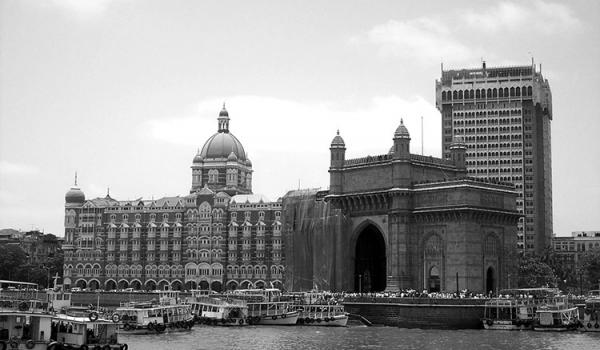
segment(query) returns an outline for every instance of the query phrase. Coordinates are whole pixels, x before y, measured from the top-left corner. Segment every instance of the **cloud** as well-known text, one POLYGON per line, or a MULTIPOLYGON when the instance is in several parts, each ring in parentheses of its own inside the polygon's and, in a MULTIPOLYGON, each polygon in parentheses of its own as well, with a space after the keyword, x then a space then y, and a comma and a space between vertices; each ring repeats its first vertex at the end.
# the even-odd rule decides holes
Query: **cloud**
POLYGON ((13 163, 6 161, 2 160, 0 163, 0 174, 7 175, 30 175, 35 174, 39 172, 38 168, 34 166, 26 164, 13 163))
POLYGON ((578 30, 582 25, 580 20, 576 18, 569 7, 563 4, 541 1, 542 0, 526 2, 521 3, 501 2, 494 6, 479 12, 471 10, 466 11, 462 19, 465 24, 473 30, 484 30, 491 33, 518 33, 522 34, 526 33, 538 32, 544 34, 556 34, 567 31, 578 30))
POLYGON ((442 22, 427 18, 419 18, 419 19, 404 21, 397 21, 391 20, 384 24, 376 26, 369 31, 366 36, 368 41, 380 47, 380 53, 384 55, 398 56, 402 56, 420 60, 422 59, 439 61, 443 57, 452 57, 461 60, 466 60, 474 55, 471 49, 454 38, 452 31, 442 22))
POLYGON ((117 2, 117 0, 52 0, 53 4, 70 12, 80 18, 85 19, 97 16, 105 12, 112 2, 117 2))
MULTIPOLYGON (((393 134, 402 117, 412 136, 414 153, 420 153, 421 137, 420 132, 422 115, 423 119, 425 140, 425 152, 429 154, 439 154, 440 124, 439 112, 433 105, 420 96, 404 99, 397 96, 385 96, 373 97, 366 106, 352 107, 342 104, 294 101, 270 97, 241 95, 228 98, 227 107, 230 118, 230 131, 239 138, 251 158, 255 153, 276 151, 282 155, 300 153, 328 153, 331 140, 338 129, 346 142, 349 155, 386 154, 392 144, 393 134)), ((217 99, 207 99, 198 103, 198 111, 196 115, 158 119, 147 121, 142 127, 142 132, 148 137, 165 142, 181 145, 199 147, 217 130, 217 118, 221 101, 217 99)))
POLYGON ((426 61, 427 65, 433 60, 437 61, 450 59, 454 63, 460 64, 473 61, 484 56, 488 59, 501 59, 507 55, 505 51, 500 55, 494 53, 500 43, 520 42, 527 36, 538 34, 547 35, 573 34, 582 27, 582 23, 566 4, 547 2, 538 0, 529 2, 501 2, 493 6, 482 9, 458 9, 445 13, 404 20, 392 20, 375 26, 366 32, 350 39, 348 43, 359 46, 366 44, 375 45, 383 56, 392 56, 411 60, 415 62, 426 61))

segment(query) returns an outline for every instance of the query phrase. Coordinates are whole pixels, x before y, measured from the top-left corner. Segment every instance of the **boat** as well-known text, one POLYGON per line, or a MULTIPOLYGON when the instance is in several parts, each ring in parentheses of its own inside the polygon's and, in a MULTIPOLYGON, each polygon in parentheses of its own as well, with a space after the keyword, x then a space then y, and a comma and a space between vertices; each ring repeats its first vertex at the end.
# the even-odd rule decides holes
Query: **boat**
POLYGON ((596 296, 585 300, 585 305, 583 313, 583 318, 581 321, 579 329, 583 331, 600 332, 600 297, 596 296))
POLYGON ((574 330, 578 328, 580 322, 579 320, 577 307, 569 303, 566 297, 556 297, 551 302, 537 307, 533 325, 533 329, 536 331, 565 331, 574 330))
POLYGON ((41 301, 37 289, 37 284, 25 282, 2 280, 0 282, 0 349, 25 349, 44 350, 58 347, 51 339, 51 329, 54 316, 47 308, 47 304, 41 301), (7 290, 3 290, 6 286, 7 290))
POLYGON ((555 288, 541 287, 543 288, 528 288, 504 289, 499 292, 499 297, 488 300, 484 305, 484 317, 481 319, 484 329, 491 330, 527 330, 532 329, 536 313, 537 307, 553 302, 559 291, 555 288))
POLYGON ((246 301, 248 308, 248 323, 259 325, 296 325, 300 313, 294 309, 292 301, 282 301, 282 295, 280 290, 275 288, 267 288, 263 289, 238 289, 226 295, 232 298, 246 301))
POLYGON ((206 290, 191 290, 191 296, 185 302, 191 306, 191 311, 197 323, 211 325, 236 326, 248 325, 248 306, 244 300, 233 299, 221 296, 206 290))
POLYGON ((303 325, 330 326, 334 326, 343 327, 347 325, 348 317, 349 314, 344 310, 344 306, 338 303, 329 295, 323 292, 310 291, 312 292, 292 293, 287 296, 293 300, 294 307, 299 313, 299 315, 297 323, 303 325))
POLYGON ((158 291, 158 301, 154 300, 146 302, 129 302, 123 303, 116 309, 115 313, 121 322, 120 332, 126 334, 152 334, 168 332, 188 331, 194 326, 194 319, 191 313, 191 305, 180 303, 179 291, 158 291))
POLYGON ((119 324, 115 320, 102 317, 99 313, 86 307, 69 307, 62 313, 57 313, 52 320, 51 334, 51 338, 56 340, 57 348, 77 348, 83 350, 127 350, 128 344, 123 344, 118 342, 118 336, 119 324))
POLYGON ((524 330, 532 328, 537 303, 527 299, 514 299, 494 298, 487 301, 484 306, 484 316, 482 320, 484 328, 488 330, 524 330))

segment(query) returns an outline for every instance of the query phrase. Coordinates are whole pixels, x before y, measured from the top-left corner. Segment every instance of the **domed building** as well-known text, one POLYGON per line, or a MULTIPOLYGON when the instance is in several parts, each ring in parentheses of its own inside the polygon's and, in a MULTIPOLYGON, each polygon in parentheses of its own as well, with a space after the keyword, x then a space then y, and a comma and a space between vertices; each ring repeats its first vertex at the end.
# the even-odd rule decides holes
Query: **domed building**
POLYGON ((242 144, 229 130, 229 115, 224 104, 218 118, 218 128, 217 133, 213 134, 204 144, 201 150, 197 153, 193 159, 192 167, 192 182, 191 193, 197 192, 206 186, 210 189, 216 192, 225 192, 232 196, 238 194, 252 194, 252 164, 249 160, 242 144))

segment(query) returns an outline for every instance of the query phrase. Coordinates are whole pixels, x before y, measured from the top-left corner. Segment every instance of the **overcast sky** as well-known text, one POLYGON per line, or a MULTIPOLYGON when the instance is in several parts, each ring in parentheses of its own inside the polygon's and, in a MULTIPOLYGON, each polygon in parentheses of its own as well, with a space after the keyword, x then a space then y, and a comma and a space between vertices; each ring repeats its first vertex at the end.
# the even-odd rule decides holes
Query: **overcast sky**
POLYGON ((188 194, 191 184, 191 162, 198 148, 217 130, 217 115, 226 100, 232 133, 241 141, 254 164, 253 190, 275 200, 291 188, 328 188, 329 145, 338 128, 347 145, 347 158, 388 153, 395 128, 402 117, 412 135, 411 152, 421 154, 420 117, 424 118, 424 154, 441 156, 441 118, 435 107, 435 80, 440 77, 440 62, 447 68, 479 67, 483 58, 489 66, 528 65, 533 57, 550 83, 553 96, 552 144, 554 232, 565 236, 576 230, 600 230, 600 120, 598 104, 600 73, 600 1, 552 1, 283 1, 1 0, 0 5, 0 228, 37 229, 63 236, 64 193, 72 186, 75 170, 87 199, 105 195, 108 186, 112 197, 122 200, 188 194))

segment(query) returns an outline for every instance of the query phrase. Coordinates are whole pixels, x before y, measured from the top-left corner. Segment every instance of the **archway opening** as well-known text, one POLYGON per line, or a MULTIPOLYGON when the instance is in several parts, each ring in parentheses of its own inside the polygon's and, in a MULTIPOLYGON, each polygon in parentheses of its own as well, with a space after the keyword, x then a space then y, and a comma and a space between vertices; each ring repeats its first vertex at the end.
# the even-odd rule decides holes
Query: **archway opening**
POLYGON ((386 257, 385 242, 382 234, 374 225, 368 225, 359 235, 356 243, 354 279, 355 283, 355 291, 360 292, 374 292, 383 291, 386 287, 386 257))
POLYGON ((209 288, 209 284, 208 282, 203 280, 199 284, 199 289, 202 290, 208 290, 209 288))
POLYGON ((222 283, 218 281, 213 281, 211 284, 211 290, 215 291, 216 292, 221 292, 222 290, 222 283))
POLYGON ((172 290, 179 291, 181 291, 183 287, 181 282, 179 281, 175 281, 171 283, 171 286, 172 290))
POLYGON ((121 290, 126 289, 129 287, 129 283, 125 280, 120 280, 118 284, 118 288, 121 290))
POLYGON ((185 283, 185 286, 186 290, 193 290, 197 289, 197 283, 194 281, 189 281, 185 283))
POLYGON ((150 280, 145 283, 146 290, 150 291, 155 290, 156 290, 156 283, 154 281, 150 280))
POLYGON ((486 292, 491 293, 489 292, 494 293, 495 289, 495 275, 493 267, 489 267, 487 270, 486 277, 486 292))
POLYGON ((227 284, 227 290, 232 291, 236 290, 237 288, 237 283, 234 281, 229 281, 227 284))
POLYGON ((106 291, 115 290, 117 286, 115 282, 116 281, 110 280, 108 281, 107 281, 105 285, 105 289, 106 291))
POLYGON ((87 286, 87 284, 85 280, 78 280, 76 283, 76 287, 81 288, 79 289, 84 290, 87 286))
POLYGON ((429 272, 428 284, 428 288, 429 292, 440 292, 441 286, 440 278, 440 274, 439 270, 437 266, 432 266, 429 272))
POLYGON ((170 286, 169 282, 163 280, 159 282, 158 289, 161 290, 167 290, 171 287, 170 286))
POLYGON ((137 280, 135 280, 131 282, 130 287, 134 289, 135 290, 141 290, 141 282, 137 280))
POLYGON ((88 284, 88 288, 93 291, 98 290, 100 286, 98 281, 94 280, 91 280, 88 284))

